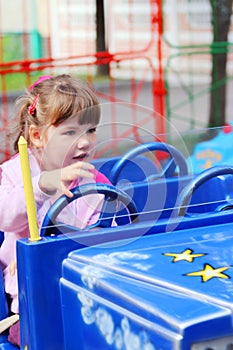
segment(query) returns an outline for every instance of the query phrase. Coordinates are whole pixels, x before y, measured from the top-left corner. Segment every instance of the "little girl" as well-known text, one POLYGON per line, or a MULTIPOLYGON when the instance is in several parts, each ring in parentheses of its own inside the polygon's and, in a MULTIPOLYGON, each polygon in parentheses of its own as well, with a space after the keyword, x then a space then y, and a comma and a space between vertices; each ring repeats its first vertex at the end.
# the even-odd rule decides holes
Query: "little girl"
MULTIPOLYGON (((0 230, 4 232, 4 240, 0 250, 0 261, 3 271, 6 292, 9 296, 11 303, 11 313, 18 314, 18 300, 16 258, 16 239, 29 236, 29 232, 18 148, 18 140, 21 134, 27 140, 29 148, 29 157, 33 187, 37 210, 39 227, 49 207, 62 194, 72 197, 71 188, 89 182, 96 182, 109 183, 106 177, 97 171, 90 162, 96 140, 96 128, 100 119, 100 109, 98 100, 92 89, 86 84, 66 75, 60 75, 55 77, 43 76, 30 87, 26 94, 18 99, 16 105, 18 109, 18 122, 14 146, 16 155, 1 165, 0 206, 0 230)), ((84 197, 72 202, 72 206, 68 222, 82 228, 97 221, 102 202, 102 197, 98 195, 92 195, 91 202, 84 197)), ((9 340, 19 346, 19 322, 10 329, 9 340)))

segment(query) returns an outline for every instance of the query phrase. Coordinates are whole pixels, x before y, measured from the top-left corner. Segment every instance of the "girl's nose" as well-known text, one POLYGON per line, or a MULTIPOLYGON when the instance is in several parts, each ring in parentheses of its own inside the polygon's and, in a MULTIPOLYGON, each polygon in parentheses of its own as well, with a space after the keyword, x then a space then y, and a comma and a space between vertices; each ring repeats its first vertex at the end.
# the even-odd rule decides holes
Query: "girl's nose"
POLYGON ((80 149, 85 149, 89 147, 89 139, 87 134, 84 134, 80 136, 77 141, 77 147, 80 149))

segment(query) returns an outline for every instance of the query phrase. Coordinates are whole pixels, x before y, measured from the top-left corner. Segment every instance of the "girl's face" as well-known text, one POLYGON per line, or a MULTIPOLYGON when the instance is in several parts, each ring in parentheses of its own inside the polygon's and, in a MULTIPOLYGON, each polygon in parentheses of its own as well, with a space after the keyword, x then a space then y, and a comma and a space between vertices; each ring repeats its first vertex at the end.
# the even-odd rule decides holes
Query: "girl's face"
POLYGON ((92 157, 96 142, 96 125, 88 124, 80 125, 78 122, 78 118, 74 116, 68 119, 59 125, 57 126, 51 126, 47 129, 43 138, 40 157, 40 163, 41 169, 49 171, 65 167, 79 161, 84 161, 89 162, 92 158, 92 157))

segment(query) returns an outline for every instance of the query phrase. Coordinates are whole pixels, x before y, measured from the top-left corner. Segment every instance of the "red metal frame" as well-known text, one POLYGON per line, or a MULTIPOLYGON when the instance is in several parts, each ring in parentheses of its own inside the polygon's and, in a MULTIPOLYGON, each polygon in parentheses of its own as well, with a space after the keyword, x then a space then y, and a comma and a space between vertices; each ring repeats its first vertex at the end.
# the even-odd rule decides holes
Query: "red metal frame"
MULTIPOLYGON (((48 40, 48 57, 37 59, 29 59, 27 48, 29 44, 27 35, 25 34, 23 39, 24 45, 24 59, 10 62, 1 62, 0 67, 1 85, 2 91, 1 95, 2 99, 2 127, 0 130, 2 134, 6 133, 9 123, 8 117, 9 111, 8 107, 9 99, 9 95, 6 82, 6 76, 14 73, 25 73, 25 85, 30 85, 33 79, 32 72, 41 72, 43 75, 43 70, 55 70, 65 68, 63 69, 82 66, 90 66, 104 64, 121 63, 125 60, 132 60, 143 59, 148 65, 151 75, 151 90, 153 105, 154 132, 155 138, 157 134, 161 135, 166 132, 165 109, 165 91, 163 67, 162 62, 162 35, 163 31, 162 6, 162 0, 148 0, 150 4, 150 38, 143 48, 136 50, 128 48, 125 51, 112 53, 108 51, 85 55, 73 55, 65 58, 52 58, 51 53, 50 40, 48 40), (154 62, 156 58, 156 67, 154 62)), ((99 96, 103 99, 110 102, 131 102, 132 124, 133 126, 121 134, 117 133, 114 121, 118 121, 114 111, 114 104, 112 104, 111 116, 112 120, 112 139, 117 139, 132 136, 138 141, 138 129, 147 123, 151 115, 147 115, 138 120, 136 114, 140 107, 137 102, 145 82, 144 78, 138 81, 134 78, 130 79, 131 101, 120 101, 116 96, 116 81, 110 69, 109 82, 109 95, 99 92, 99 96)), ((5 140, 3 147, 0 151, 3 155, 2 160, 8 158, 10 154, 10 147, 7 136, 5 140)), ((3 53, 4 51, 3 42, 0 38, 1 55, 4 59, 3 53)), ((88 80, 94 82, 94 77, 88 75, 88 80)), ((164 141, 160 136, 159 140, 164 141)), ((134 0, 129 0, 132 4, 134 0)), ((28 19, 24 18, 25 22, 28 19)))

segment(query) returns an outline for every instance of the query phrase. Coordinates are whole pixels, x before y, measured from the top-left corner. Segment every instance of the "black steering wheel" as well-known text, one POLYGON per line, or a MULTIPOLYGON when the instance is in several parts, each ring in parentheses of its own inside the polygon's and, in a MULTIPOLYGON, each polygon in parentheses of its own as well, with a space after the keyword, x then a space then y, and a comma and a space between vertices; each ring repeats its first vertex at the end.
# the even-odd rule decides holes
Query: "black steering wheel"
POLYGON ((58 198, 53 204, 48 211, 44 219, 41 229, 40 236, 46 236, 50 235, 49 227, 57 225, 56 218, 63 208, 73 201, 81 197, 92 194, 104 194, 104 201, 102 209, 100 215, 99 220, 94 224, 88 227, 89 229, 95 227, 110 227, 112 224, 114 214, 117 210, 115 205, 113 209, 113 204, 120 201, 128 210, 130 219, 129 222, 133 222, 137 221, 138 213, 137 207, 134 202, 127 193, 111 185, 95 183, 96 184, 91 183, 76 187, 71 190, 74 196, 70 198, 64 195, 58 198))
POLYGON ((130 160, 139 155, 146 152, 151 151, 160 151, 165 152, 169 154, 171 158, 163 169, 161 173, 152 175, 148 179, 150 181, 164 176, 169 177, 173 175, 177 166, 179 167, 180 176, 184 176, 188 174, 188 169, 186 161, 184 157, 176 148, 171 145, 165 143, 157 142, 148 142, 150 143, 145 143, 135 147, 131 150, 126 153, 120 160, 115 163, 110 173, 109 178, 110 182, 115 185, 117 184, 120 173, 130 160))
MULTIPOLYGON (((204 171, 195 177, 182 191, 179 196, 177 201, 178 213, 179 216, 184 216, 186 213, 188 206, 189 203, 194 192, 202 185, 210 179, 221 175, 229 175, 229 174, 233 175, 233 167, 227 166, 215 166, 213 167, 208 169, 204 171)), ((230 206, 229 206, 219 209, 222 210, 230 209, 230 206)), ((231 208, 232 210, 232 205, 231 208)))

